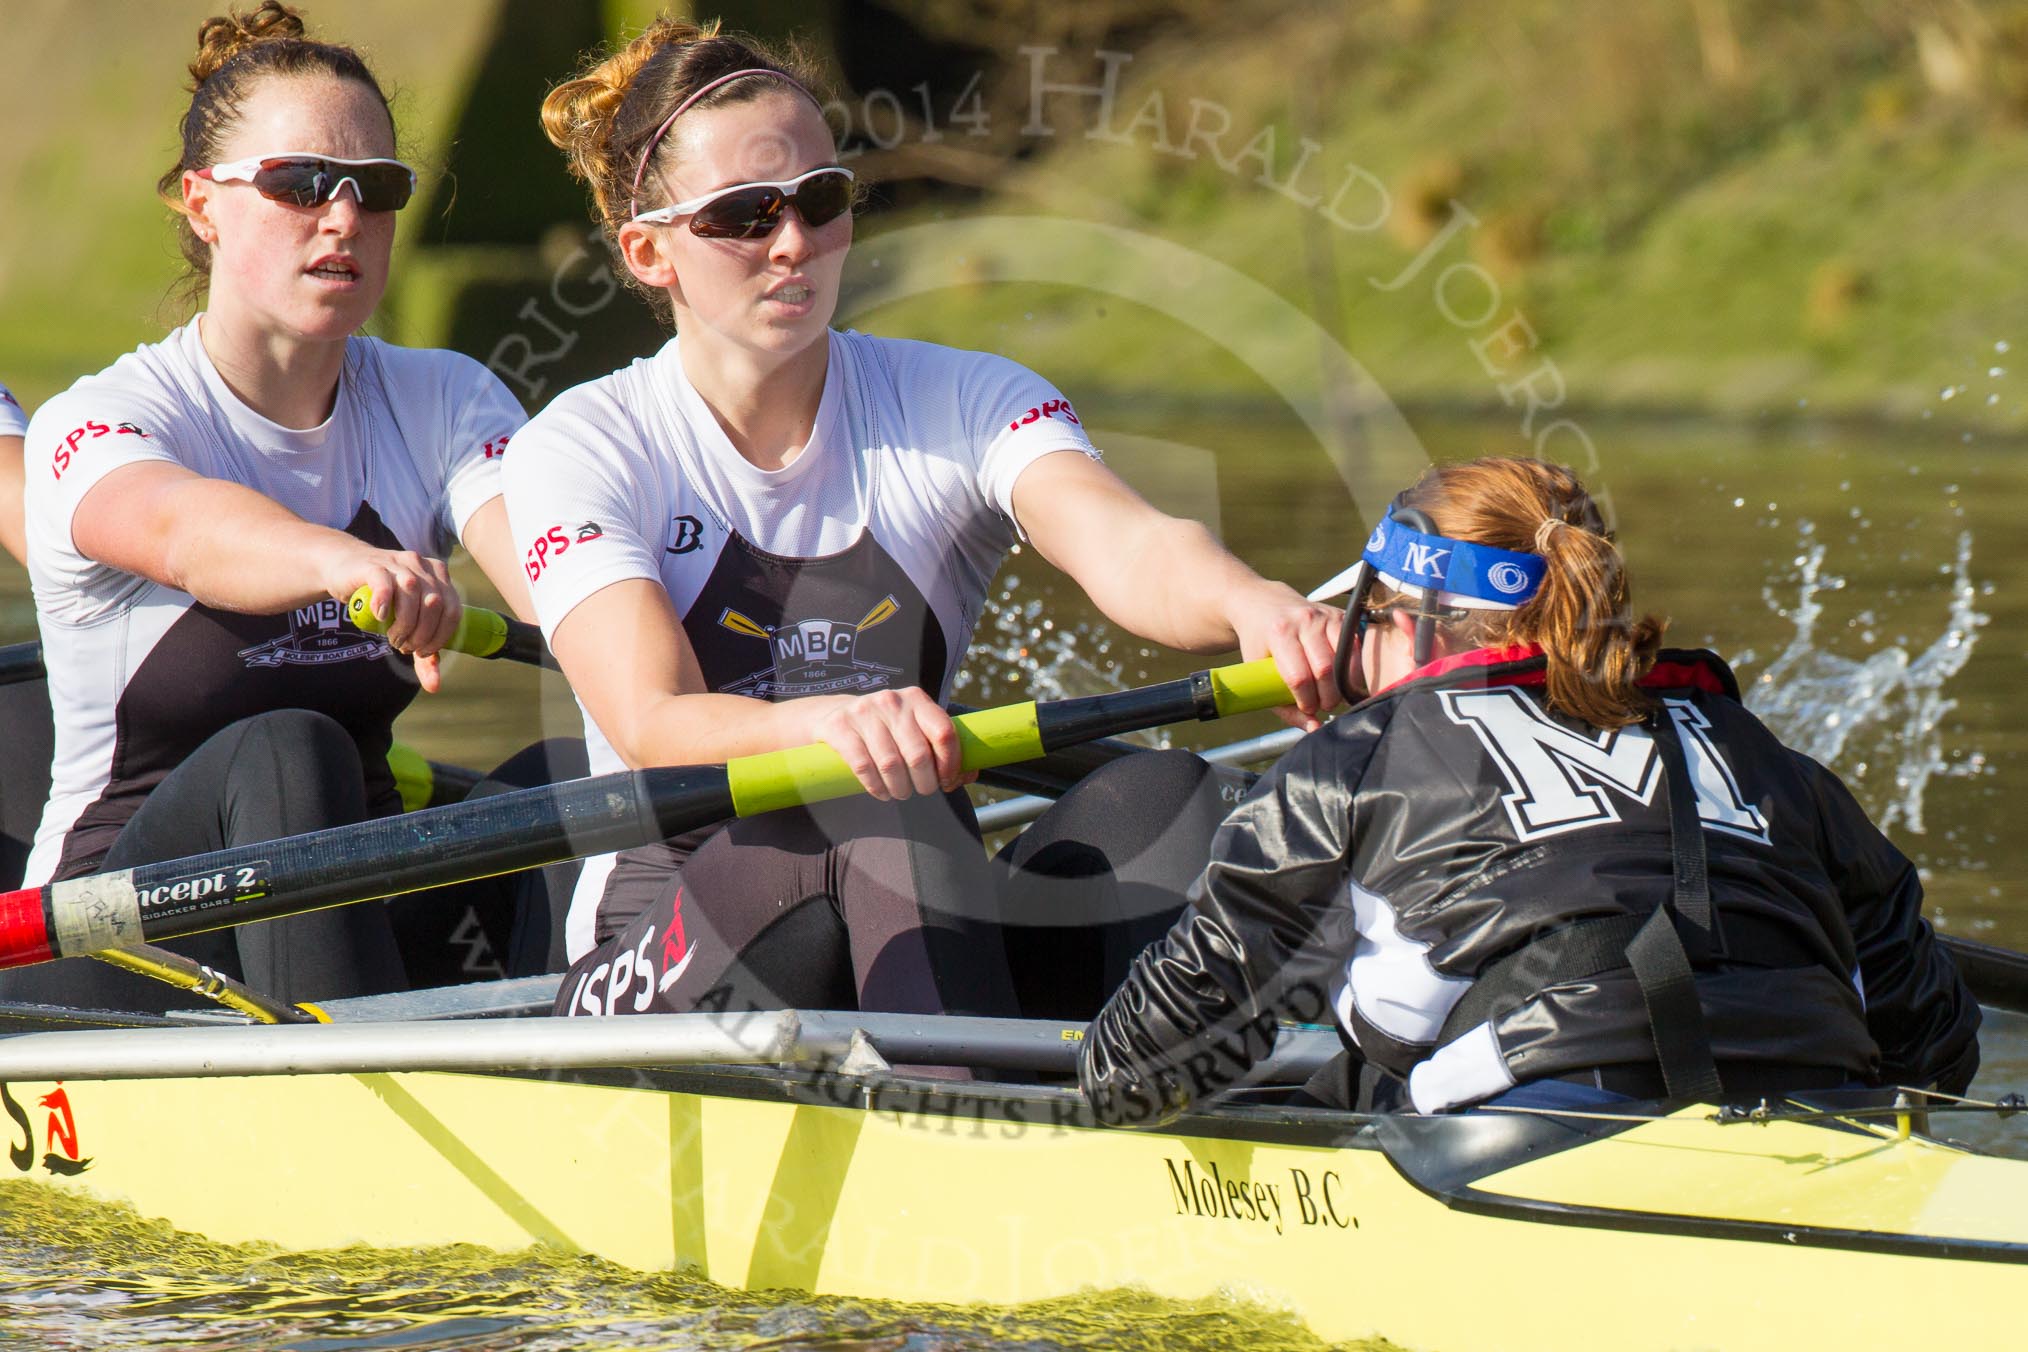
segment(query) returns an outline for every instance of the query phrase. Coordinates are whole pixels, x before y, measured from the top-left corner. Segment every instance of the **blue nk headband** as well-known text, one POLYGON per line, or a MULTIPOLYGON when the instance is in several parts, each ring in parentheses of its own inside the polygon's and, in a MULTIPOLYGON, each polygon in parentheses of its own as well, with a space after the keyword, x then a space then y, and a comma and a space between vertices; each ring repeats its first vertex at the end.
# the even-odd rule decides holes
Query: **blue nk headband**
POLYGON ((1465 609, 1515 609, 1534 597, 1548 569, 1543 557, 1421 532, 1389 516, 1382 519, 1368 539, 1362 557, 1388 586, 1409 593, 1437 592, 1437 604, 1465 609))

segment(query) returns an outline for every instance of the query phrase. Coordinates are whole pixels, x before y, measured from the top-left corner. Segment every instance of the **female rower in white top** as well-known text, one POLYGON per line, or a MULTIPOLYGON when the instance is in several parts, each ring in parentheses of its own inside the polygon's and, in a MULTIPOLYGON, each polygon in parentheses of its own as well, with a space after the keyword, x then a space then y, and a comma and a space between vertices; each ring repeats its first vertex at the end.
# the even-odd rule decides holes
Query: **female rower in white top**
MULTIPOLYGON (((384 94, 356 51, 307 38, 295 11, 268 0, 254 14, 213 17, 201 27, 178 161, 160 182, 207 306, 195 320, 39 408, 27 435, 29 561, 49 674, 57 740, 52 789, 24 881, 34 884, 379 816, 400 807, 385 760, 393 720, 421 686, 437 688, 436 658, 461 612, 442 557, 461 539, 518 611, 527 604, 498 489, 498 453, 523 416, 498 379, 458 353, 401 349, 357 335, 386 287, 397 212, 414 192, 384 94), (389 624, 384 642, 341 621, 343 600, 368 585, 389 624)), ((386 909, 352 908, 187 941, 190 954, 288 1000, 401 988, 407 980, 386 909)), ((0 982, 8 996, 136 1007, 180 1002, 167 989, 86 960, 0 982)))
POLYGON ((1298 699, 1300 722, 1337 701, 1331 673, 1337 616, 1238 563, 1201 525, 1159 514, 1101 464, 1068 402, 1041 378, 998 356, 832 330, 842 262, 852 237, 852 190, 806 70, 750 41, 666 19, 546 99, 544 126, 591 188, 628 280, 679 332, 658 354, 560 396, 524 429, 506 473, 508 506, 541 623, 586 712, 592 769, 707 762, 820 740, 840 751, 875 800, 757 819, 586 866, 567 930, 575 965, 558 1003, 568 1014, 692 1008, 739 1002, 1008 1012, 1010 993, 996 937, 951 912, 989 893, 979 846, 941 799, 961 781, 957 737, 940 701, 960 664, 994 570, 1019 529, 1124 628, 1175 648, 1274 656, 1298 699))

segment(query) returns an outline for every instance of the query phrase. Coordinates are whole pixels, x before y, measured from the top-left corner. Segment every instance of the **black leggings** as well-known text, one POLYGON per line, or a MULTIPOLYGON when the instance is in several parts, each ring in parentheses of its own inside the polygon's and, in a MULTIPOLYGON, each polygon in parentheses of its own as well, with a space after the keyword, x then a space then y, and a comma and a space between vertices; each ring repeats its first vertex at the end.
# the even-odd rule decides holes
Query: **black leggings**
POLYGON ((1011 1015, 1016 1007, 992 913, 991 881, 968 802, 957 794, 887 803, 855 798, 734 821, 712 834, 690 854, 668 846, 621 856, 600 911, 602 943, 572 966, 558 994, 558 1015, 796 1008, 1011 1015))
MULTIPOLYGON (((290 709, 241 720, 213 735, 154 789, 119 835, 98 868, 119 869, 361 821, 368 816, 358 750, 344 728, 324 715, 290 709)), ((160 944, 284 1000, 334 998, 403 989, 407 981, 384 906, 350 906, 190 936, 160 944)), ((84 1007, 150 1011, 207 1007, 207 1000, 87 957, 0 973, 0 998, 84 1007)))
POLYGON ((621 855, 598 913, 600 945, 573 965, 559 992, 556 1013, 576 1015, 748 1008, 876 1009, 1088 1020, 1124 978, 1134 957, 1172 925, 1209 857, 1211 835, 1251 777, 1212 766, 1186 751, 1128 756, 1088 776, 986 867, 968 809, 930 798, 883 805, 860 798, 733 822, 691 850, 688 841, 621 855))
POLYGON ((46 679, 0 684, 0 891, 18 887, 50 789, 50 768, 53 758, 53 726, 46 679))
POLYGON ((1169 750, 1131 754, 1105 766, 1080 781, 993 860, 1006 929, 1006 947, 1023 1016, 1087 1022, 1122 983, 1136 954, 1164 935, 1183 910, 1186 894, 1209 861, 1212 834, 1254 776, 1211 765, 1189 751, 1169 750))
MULTIPOLYGON (((516 888, 542 885, 540 873, 435 890, 382 903, 357 904, 193 935, 160 944, 285 1001, 337 999, 498 974, 484 959, 488 951, 512 952, 511 917, 547 908, 519 899, 516 888)), ((153 789, 96 868, 120 869, 364 821, 370 816, 358 748, 344 728, 322 713, 284 709, 241 720, 214 734, 153 789)), ((86 957, 0 973, 0 999, 151 1012, 209 1007, 207 1000, 86 957)), ((503 767, 512 777, 527 778, 539 771, 543 758, 526 752, 503 767)), ((473 794, 524 786, 489 778, 473 794)))

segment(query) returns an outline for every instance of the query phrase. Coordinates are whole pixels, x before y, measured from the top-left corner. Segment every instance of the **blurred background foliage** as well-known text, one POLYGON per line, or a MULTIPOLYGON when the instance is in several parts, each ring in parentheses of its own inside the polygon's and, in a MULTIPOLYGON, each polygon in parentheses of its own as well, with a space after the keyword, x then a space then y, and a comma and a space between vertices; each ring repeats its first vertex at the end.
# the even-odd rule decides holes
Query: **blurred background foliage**
MULTIPOLYGON (((876 187, 860 236, 964 215, 1045 215, 1152 234, 1248 274, 1316 319, 1401 404, 1463 410, 1520 408, 1471 344, 1518 315, 1556 366, 1567 407, 1756 416, 1809 409, 1891 421, 1941 413, 1985 429, 2028 425, 2028 400, 1996 394, 1939 406, 1940 392, 1982 374, 2028 310, 2028 0, 1362 0, 1324 5, 1248 0, 730 0, 703 13, 770 37, 799 36, 832 63, 841 91, 832 111, 852 162, 876 187), (1113 98, 1038 93, 1038 84, 1098 84, 1113 73, 1113 98), (1427 247, 1437 260, 1397 289, 1380 285, 1414 268, 1427 247)), ((404 149, 426 173, 377 330, 401 342, 454 346, 496 364, 531 405, 660 341, 644 307, 609 286, 584 199, 535 122, 540 96, 598 42, 636 30, 657 8, 634 0, 329 0, 303 5, 315 30, 364 47, 396 94, 404 149)), ((212 0, 123 5, 6 0, 10 76, 0 94, 0 375, 33 404, 181 319, 166 299, 178 260, 152 181, 172 157, 186 53, 212 0)), ((1045 370, 1080 399, 1245 405, 1266 397, 1259 378, 1230 356, 1214 315, 1192 326, 1073 287, 999 287, 984 256, 966 285, 938 286, 855 315, 862 327, 1005 351, 1045 370)))

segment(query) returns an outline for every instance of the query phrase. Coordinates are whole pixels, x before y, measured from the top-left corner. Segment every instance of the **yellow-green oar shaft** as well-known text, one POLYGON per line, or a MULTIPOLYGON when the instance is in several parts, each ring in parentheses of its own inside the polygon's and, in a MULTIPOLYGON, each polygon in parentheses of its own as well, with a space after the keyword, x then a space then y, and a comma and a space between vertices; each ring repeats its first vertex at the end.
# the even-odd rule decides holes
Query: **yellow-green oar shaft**
MULTIPOLYGON (((861 787, 834 751, 813 746, 737 759, 729 764, 607 774, 344 827, 0 894, 0 967, 24 965, 440 886, 649 843, 726 818, 856 793, 861 787)), ((967 770, 1011 763, 1072 743, 1191 718, 1211 718, 1291 701, 1269 663, 1255 663, 1141 689, 1043 704, 1030 702, 963 715, 960 726, 967 770)))
MULTIPOLYGON (((1288 705, 1294 700, 1271 659, 1205 671, 1182 680, 1105 695, 1040 704, 1033 701, 966 713, 955 718, 965 771, 985 770, 1035 758, 1064 746, 1189 718, 1216 718, 1288 705)), ((860 783, 842 758, 828 746, 819 744, 739 758, 726 766, 737 812, 740 816, 857 793, 860 783)))

